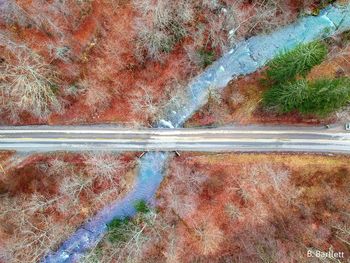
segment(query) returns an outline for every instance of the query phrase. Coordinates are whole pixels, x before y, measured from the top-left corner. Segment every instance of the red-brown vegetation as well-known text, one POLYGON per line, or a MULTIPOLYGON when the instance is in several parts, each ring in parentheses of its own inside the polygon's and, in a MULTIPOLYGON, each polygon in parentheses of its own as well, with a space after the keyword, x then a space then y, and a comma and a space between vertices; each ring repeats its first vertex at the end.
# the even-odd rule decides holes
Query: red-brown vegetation
MULTIPOLYGON (((173 162, 170 176, 159 193, 161 197, 171 198, 164 190, 168 184, 172 184, 172 174, 182 166, 207 174, 208 178, 200 189, 197 197, 191 199, 198 207, 190 217, 183 217, 177 221, 176 228, 186 232, 192 237, 187 239, 185 234, 185 245, 179 248, 182 252, 181 262, 189 262, 200 259, 204 262, 233 262, 237 261, 248 262, 302 262, 307 260, 306 255, 307 247, 327 251, 331 247, 336 251, 345 251, 345 259, 350 256, 348 248, 349 234, 344 238, 344 231, 349 227, 349 204, 347 199, 350 175, 349 157, 336 156, 330 157, 325 156, 269 155, 230 154, 216 155, 194 155, 188 154, 173 162), (209 230, 202 228, 203 233, 209 231, 217 238, 211 238, 212 243, 208 243, 213 250, 212 257, 204 247, 203 240, 196 236, 197 225, 205 222, 212 225, 209 230), (343 231, 339 231, 339 225, 343 231)), ((161 214, 169 209, 165 204, 161 209, 161 214)), ((181 189, 189 186, 177 183, 177 187, 181 189)))
MULTIPOLYGON (((12 76, 20 73, 17 66, 21 63, 20 56, 16 56, 18 50, 36 57, 44 67, 34 67, 33 74, 25 79, 26 86, 35 87, 46 92, 30 102, 30 96, 38 93, 27 93, 27 104, 17 104, 22 95, 10 89, 2 99, 6 107, 2 111, 2 123, 32 124, 37 123, 61 124, 115 122, 137 125, 149 125, 154 119, 159 109, 169 98, 174 83, 181 83, 178 88, 183 89, 188 80, 201 70, 200 50, 213 51, 216 57, 220 56, 228 47, 246 37, 271 30, 296 18, 298 13, 310 7, 311 3, 301 3, 293 1, 189 1, 128 1, 116 0, 74 1, 50 1, 43 4, 39 1, 6 0, 1 3, 0 30, 0 45, 3 52, 2 65, 5 69, 17 69, 7 72, 12 76), (32 80, 43 69, 51 71, 40 75, 40 85, 32 80), (36 102, 39 108, 34 107, 36 102)), ((7 76, 4 88, 14 85, 13 81, 7 76)), ((17 86, 22 91, 23 84, 17 86)))
POLYGON ((344 252, 344 262, 350 257, 349 244, 350 211, 349 200, 350 173, 349 156, 338 156, 275 154, 196 154, 186 153, 172 160, 166 179, 158 192, 156 214, 152 213, 152 221, 142 221, 130 239, 123 246, 123 257, 119 252, 120 246, 105 239, 98 248, 98 255, 94 250, 89 257, 93 256, 100 262, 124 262, 128 259, 134 262, 310 262, 306 251, 332 251, 344 252), (137 247, 137 258, 134 250, 132 246, 137 247))
MULTIPOLYGON (((261 123, 282 124, 307 124, 312 125, 327 124, 338 121, 344 122, 349 120, 350 114, 349 107, 343 109, 326 118, 322 118, 315 116, 305 116, 295 112, 284 114, 280 114, 266 110, 261 104, 262 96, 266 88, 261 84, 264 68, 262 70, 248 76, 242 77, 237 80, 233 81, 218 95, 221 99, 209 99, 207 104, 201 109, 187 122, 186 126, 218 125, 235 123, 244 124, 257 124, 261 123)), ((323 78, 350 77, 350 56, 349 33, 347 33, 327 39, 329 46, 329 53, 327 59, 321 64, 313 68, 308 75, 308 80, 313 80, 323 78)))
POLYGON ((1 189, 0 206, 0 237, 1 242, 0 261, 9 262, 38 262, 41 257, 50 250, 56 249, 58 245, 70 235, 82 223, 109 203, 117 199, 133 186, 134 174, 133 170, 135 154, 127 154, 119 155, 107 153, 82 154, 55 153, 57 154, 39 154, 30 156, 17 165, 8 168, 4 167, 5 173, 0 176, 1 189))

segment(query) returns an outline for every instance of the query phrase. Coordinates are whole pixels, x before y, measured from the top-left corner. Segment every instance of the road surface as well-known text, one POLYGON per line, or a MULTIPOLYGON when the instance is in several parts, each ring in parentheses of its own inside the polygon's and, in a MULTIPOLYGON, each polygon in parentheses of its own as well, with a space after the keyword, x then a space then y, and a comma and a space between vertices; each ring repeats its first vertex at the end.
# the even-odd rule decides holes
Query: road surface
MULTIPOLYGON (((299 127, 271 128, 248 127, 231 129, 203 130, 151 130, 143 131, 131 130, 105 129, 99 132, 97 128, 86 127, 73 131, 62 131, 67 128, 61 128, 57 131, 41 132, 3 133, 0 142, 0 146, 25 151, 39 150, 43 151, 60 150, 113 150, 117 151, 130 150, 145 151, 149 150, 218 151, 296 151, 319 152, 335 152, 350 153, 349 135, 343 131, 325 130, 321 128, 309 129, 299 127)), ((223 89, 230 81, 238 77, 252 73, 263 66, 270 60, 282 51, 290 50, 300 43, 305 43, 349 30, 350 26, 350 3, 343 6, 330 6, 320 12, 318 16, 301 17, 297 22, 271 33, 253 37, 239 43, 221 58, 210 66, 201 74, 190 82, 185 92, 185 96, 175 97, 167 104, 157 127, 177 128, 182 126, 195 112, 206 103, 211 88, 223 89)), ((98 244, 106 230, 106 224, 114 218, 122 218, 136 214, 133 207, 135 199, 148 201, 153 198, 161 182, 164 175, 161 168, 166 166, 167 152, 150 152, 142 157, 140 161, 139 172, 135 186, 131 192, 121 200, 117 200, 105 208, 89 221, 81 227, 54 252, 48 253, 41 262, 48 263, 64 263, 77 262, 82 255, 98 244)))
POLYGON ((0 150, 14 150, 20 152, 70 151, 95 151, 99 150, 112 151, 192 151, 215 152, 238 151, 246 152, 255 151, 263 152, 272 151, 321 152, 350 153, 350 133, 339 127, 328 129, 321 127, 277 126, 250 126, 219 128, 177 129, 134 129, 120 128, 113 126, 71 126, 67 127, 61 126, 22 126, 20 127, 6 127, 0 128, 0 150))

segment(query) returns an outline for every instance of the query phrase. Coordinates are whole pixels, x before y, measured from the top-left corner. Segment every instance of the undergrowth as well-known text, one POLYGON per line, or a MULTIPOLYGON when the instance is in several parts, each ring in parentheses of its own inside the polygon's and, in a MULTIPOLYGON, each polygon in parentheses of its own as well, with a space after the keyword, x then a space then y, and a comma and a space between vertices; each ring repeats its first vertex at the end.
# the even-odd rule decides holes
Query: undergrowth
POLYGON ((212 51, 204 49, 201 49, 197 51, 200 59, 200 66, 203 68, 205 68, 210 65, 215 61, 215 55, 214 51, 212 51))
POLYGON ((143 221, 147 220, 147 215, 151 210, 147 204, 144 200, 140 200, 134 203, 134 207, 138 213, 138 214, 135 218, 131 218, 127 217, 121 219, 117 218, 112 220, 111 222, 107 224, 108 232, 108 240, 113 243, 127 242, 134 234, 138 232, 141 225, 143 221))

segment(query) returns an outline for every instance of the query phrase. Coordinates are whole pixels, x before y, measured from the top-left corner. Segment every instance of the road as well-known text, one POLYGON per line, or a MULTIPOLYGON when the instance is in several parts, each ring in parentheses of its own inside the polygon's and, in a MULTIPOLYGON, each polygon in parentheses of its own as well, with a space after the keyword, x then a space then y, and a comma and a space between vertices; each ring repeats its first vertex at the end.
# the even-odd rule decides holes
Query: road
POLYGON ((275 126, 249 126, 218 128, 178 129, 128 129, 110 125, 108 126, 32 126, 6 127, 0 128, 0 150, 14 150, 21 152, 70 151, 94 151, 98 150, 115 151, 190 151, 216 152, 235 151, 249 152, 260 151, 264 152, 273 151, 350 153, 350 133, 339 127, 328 129, 321 127, 275 126))

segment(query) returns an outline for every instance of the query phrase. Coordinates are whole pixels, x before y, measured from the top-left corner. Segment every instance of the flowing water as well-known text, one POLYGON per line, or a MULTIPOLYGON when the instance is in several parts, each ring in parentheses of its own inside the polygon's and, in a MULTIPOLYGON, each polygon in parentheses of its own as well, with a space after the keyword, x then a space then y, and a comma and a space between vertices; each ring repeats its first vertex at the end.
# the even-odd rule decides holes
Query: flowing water
MULTIPOLYGON (((310 16, 299 19, 297 22, 266 35, 256 36, 240 43, 209 67, 189 84, 185 98, 181 98, 181 101, 175 100, 169 102, 163 119, 158 122, 157 127, 162 128, 171 128, 180 127, 201 107, 206 103, 209 91, 211 88, 222 89, 232 80, 239 76, 249 74, 260 68, 282 51, 290 50, 300 43, 305 43, 345 31, 350 29, 350 3, 345 6, 331 6, 325 9, 317 16, 310 16)), ((165 166, 168 153, 150 153, 144 155, 139 164, 139 171, 136 183, 132 191, 127 194, 123 199, 115 202, 101 211, 82 226, 68 239, 64 242, 58 250, 47 255, 42 262, 51 263, 76 262, 85 253, 99 242, 107 230, 107 225, 113 218, 122 218, 133 216, 136 212, 134 208, 135 202, 141 200, 152 200, 163 178, 163 170, 165 166)))

